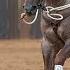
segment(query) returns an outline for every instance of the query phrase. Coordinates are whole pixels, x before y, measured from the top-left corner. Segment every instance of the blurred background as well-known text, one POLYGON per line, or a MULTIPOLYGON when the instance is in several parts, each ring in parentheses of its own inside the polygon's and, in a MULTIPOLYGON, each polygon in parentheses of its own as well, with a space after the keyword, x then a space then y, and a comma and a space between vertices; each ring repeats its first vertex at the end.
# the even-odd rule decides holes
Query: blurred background
POLYGON ((36 22, 34 24, 30 25, 24 23, 23 20, 20 20, 20 16, 22 12, 23 14, 24 9, 23 11, 24 0, 0 0, 0 70, 40 70, 38 69, 42 70, 43 68, 43 63, 42 58, 40 38, 41 38, 40 23, 40 19, 38 18, 36 22))

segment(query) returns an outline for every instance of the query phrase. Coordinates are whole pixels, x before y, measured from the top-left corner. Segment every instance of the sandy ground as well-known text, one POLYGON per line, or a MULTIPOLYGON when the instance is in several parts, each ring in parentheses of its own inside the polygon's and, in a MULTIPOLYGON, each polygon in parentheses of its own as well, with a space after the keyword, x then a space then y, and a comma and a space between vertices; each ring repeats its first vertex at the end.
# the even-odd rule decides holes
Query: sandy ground
MULTIPOLYGON (((23 39, 25 40, 0 40, 0 70, 43 70, 43 62, 41 48, 40 40, 31 40, 25 39, 27 40, 23 39)), ((64 66, 64 69, 66 70, 70 70, 70 60, 66 60, 66 62, 64 66)))

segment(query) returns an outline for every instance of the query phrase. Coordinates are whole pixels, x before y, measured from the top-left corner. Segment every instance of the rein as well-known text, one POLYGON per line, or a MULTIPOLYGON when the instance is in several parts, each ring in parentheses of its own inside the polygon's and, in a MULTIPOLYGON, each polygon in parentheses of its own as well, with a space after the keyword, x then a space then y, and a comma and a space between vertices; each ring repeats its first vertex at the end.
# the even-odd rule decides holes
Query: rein
MULTIPOLYGON (((50 12, 52 12, 52 11, 60 11, 66 9, 70 7, 70 4, 67 4, 68 5, 60 6, 60 7, 55 7, 55 8, 54 7, 48 6, 47 7, 43 7, 41 6, 41 9, 43 9, 43 12, 46 13, 49 18, 53 19, 53 20, 62 20, 63 19, 63 15, 60 14, 50 14, 50 12), (55 17, 52 16, 55 16, 55 17), (57 17, 55 18, 55 17, 57 17), (58 18, 59 17, 59 18, 58 18)), ((35 15, 35 18, 33 19, 33 21, 30 22, 28 22, 24 19, 24 16, 26 15, 26 13, 23 13, 21 14, 21 19, 23 19, 24 22, 25 22, 26 24, 33 24, 36 20, 38 16, 40 7, 39 8, 38 7, 35 15)))

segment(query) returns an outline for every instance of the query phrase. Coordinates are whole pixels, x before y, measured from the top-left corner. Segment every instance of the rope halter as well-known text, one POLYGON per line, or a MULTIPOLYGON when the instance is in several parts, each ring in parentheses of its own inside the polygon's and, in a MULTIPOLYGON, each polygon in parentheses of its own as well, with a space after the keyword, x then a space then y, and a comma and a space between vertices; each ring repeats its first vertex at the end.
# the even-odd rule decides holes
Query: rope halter
MULTIPOLYGON (((49 6, 46 7, 46 10, 43 11, 46 13, 49 18, 53 19, 53 20, 62 20, 63 19, 63 15, 60 14, 50 14, 50 12, 52 12, 52 11, 60 11, 69 8, 70 7, 70 4, 67 4, 68 5, 60 6, 60 7, 56 7, 56 8, 49 6), (52 16, 55 16, 55 17, 52 16), (55 17, 56 17, 56 18, 55 17)), ((35 15, 35 17, 32 22, 28 22, 24 19, 24 17, 26 15, 26 13, 23 13, 21 14, 21 19, 23 19, 23 20, 26 24, 33 24, 36 21, 37 18, 39 13, 39 9, 38 8, 35 15)))
POLYGON ((35 17, 31 22, 27 22, 24 18, 24 17, 26 14, 27 13, 22 13, 21 15, 21 19, 23 19, 23 21, 27 24, 33 24, 36 20, 38 16, 39 9, 37 9, 35 16, 35 17))

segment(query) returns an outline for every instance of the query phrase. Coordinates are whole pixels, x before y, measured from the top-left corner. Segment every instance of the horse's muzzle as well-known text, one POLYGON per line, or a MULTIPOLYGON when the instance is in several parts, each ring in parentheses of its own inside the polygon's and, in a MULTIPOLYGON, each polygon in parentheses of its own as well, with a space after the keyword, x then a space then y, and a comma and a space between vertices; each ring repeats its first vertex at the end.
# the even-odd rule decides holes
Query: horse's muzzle
POLYGON ((36 12, 36 6, 28 5, 27 6, 23 6, 24 10, 26 11, 27 15, 34 15, 36 12))

